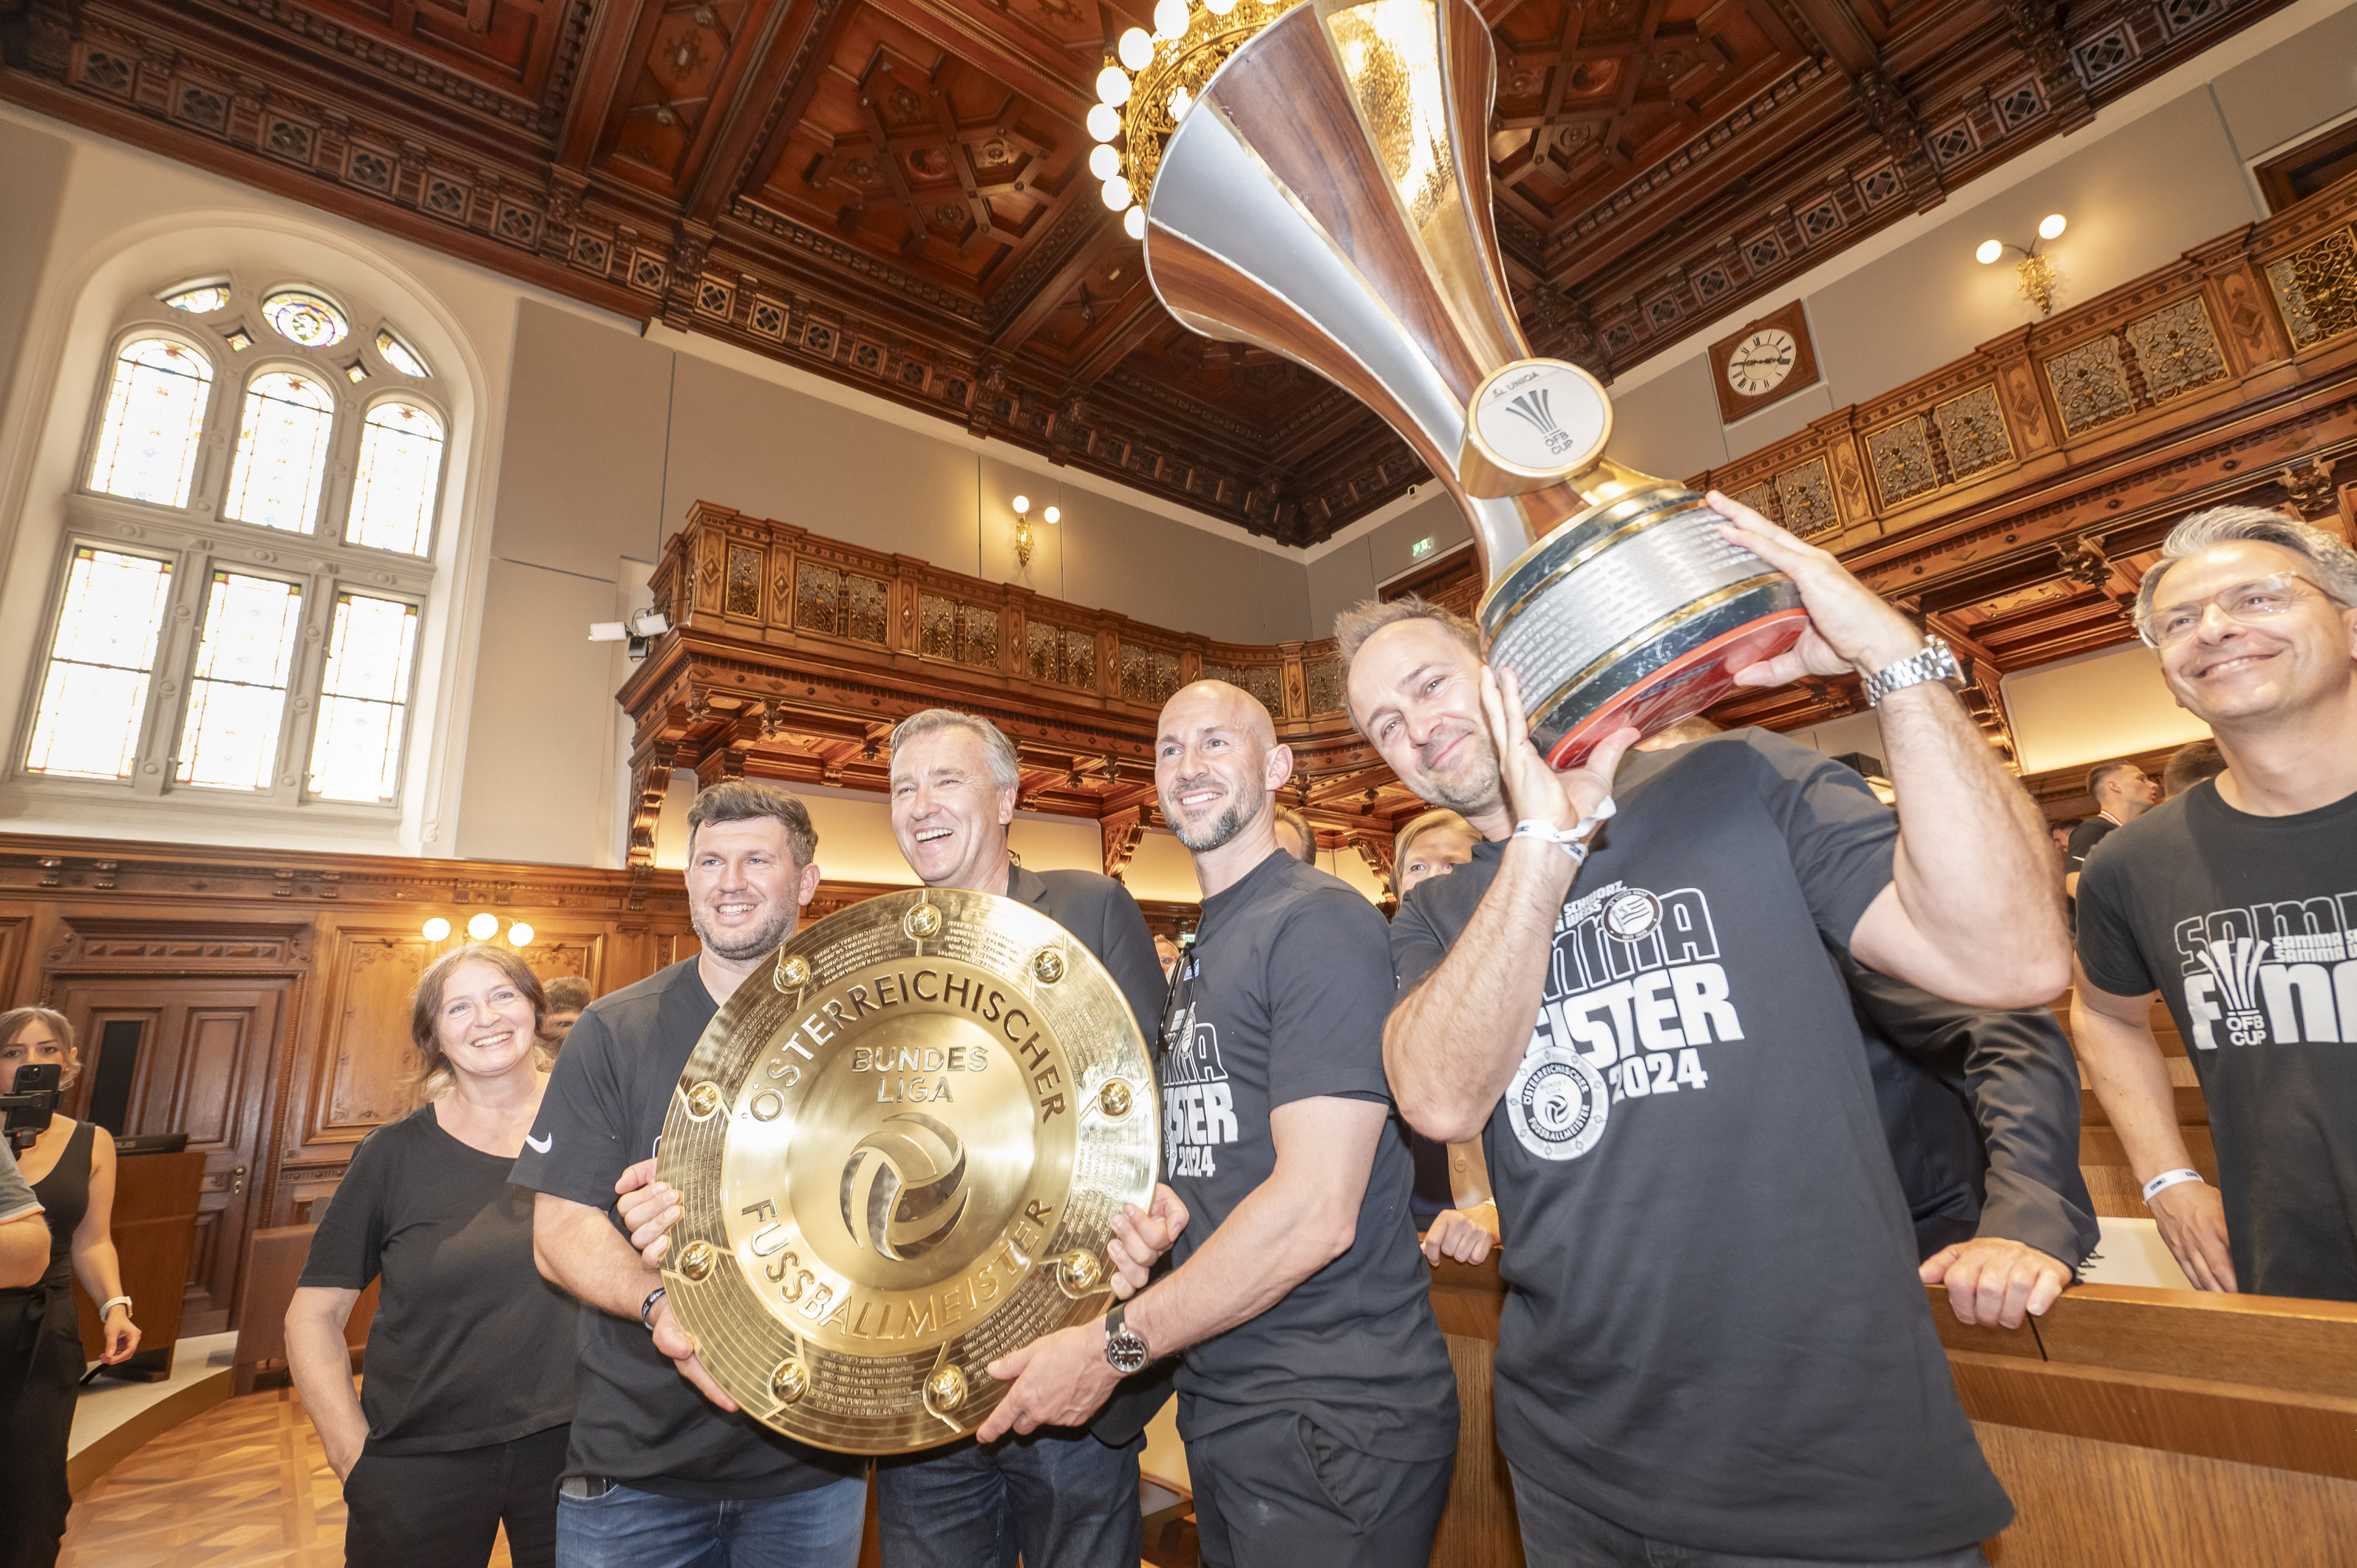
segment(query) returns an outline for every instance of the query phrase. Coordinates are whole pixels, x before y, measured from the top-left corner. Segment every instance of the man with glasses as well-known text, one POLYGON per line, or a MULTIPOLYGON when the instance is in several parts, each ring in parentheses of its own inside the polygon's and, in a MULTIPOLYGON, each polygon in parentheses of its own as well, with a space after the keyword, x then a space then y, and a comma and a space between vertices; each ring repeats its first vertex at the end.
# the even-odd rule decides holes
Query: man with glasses
POLYGON ((2119 829, 2090 857, 2080 886, 2075 1047, 2168 1245, 2198 1288, 2357 1301, 2357 551, 2331 535, 2269 510, 2232 506, 2197 513, 2176 526, 2139 587, 2136 620, 2178 703, 2211 726, 2227 768, 2119 829), (2208 1102, 2219 1187, 2198 1173, 2179 1129, 2169 1072, 2147 1020, 2156 989, 2170 1008, 2208 1102))

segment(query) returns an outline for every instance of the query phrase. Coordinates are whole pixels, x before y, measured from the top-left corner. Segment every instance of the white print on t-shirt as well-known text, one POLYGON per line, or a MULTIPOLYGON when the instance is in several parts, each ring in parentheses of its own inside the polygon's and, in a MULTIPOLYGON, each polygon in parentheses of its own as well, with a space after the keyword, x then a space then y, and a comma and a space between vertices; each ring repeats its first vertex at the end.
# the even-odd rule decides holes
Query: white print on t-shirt
POLYGON ((1196 1019, 1191 1004, 1172 1037, 1187 1041, 1184 1047, 1166 1051, 1161 1069, 1164 1136, 1168 1178, 1216 1176, 1215 1146, 1237 1142, 1238 1133, 1231 1086, 1220 1056, 1214 1024, 1196 1019))
POLYGON ((1522 1145, 1542 1159, 1566 1160, 1584 1155, 1600 1142, 1614 1102, 1708 1087, 1701 1046, 1744 1039, 1705 896, 1693 887, 1663 894, 1614 883, 1566 907, 1556 925, 1551 964, 1529 1047, 1504 1097, 1510 1122, 1522 1145))
POLYGON ((2175 932, 2191 1044, 2197 1049, 2294 1043, 2357 1043, 2357 890, 2339 896, 2267 902, 2224 909, 2179 921, 2175 932))

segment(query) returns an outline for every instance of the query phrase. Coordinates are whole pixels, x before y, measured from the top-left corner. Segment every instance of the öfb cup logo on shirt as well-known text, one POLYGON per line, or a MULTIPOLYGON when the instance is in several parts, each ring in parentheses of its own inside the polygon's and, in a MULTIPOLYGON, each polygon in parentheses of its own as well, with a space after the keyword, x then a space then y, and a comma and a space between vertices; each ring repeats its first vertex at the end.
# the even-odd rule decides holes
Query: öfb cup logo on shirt
POLYGON ((2190 1046, 2200 1050, 2275 1044, 2357 1042, 2357 890, 2346 894, 2225 908, 2179 921, 2176 930, 2190 1046))
POLYGON ((1551 963, 1531 1042, 1507 1096, 1510 1121, 1522 1145, 1539 1158, 1560 1161, 1583 1155, 1601 1140, 1613 1102, 1705 1090, 1709 1080, 1701 1047, 1744 1038, 1705 894, 1688 887, 1663 895, 1616 882, 1566 907, 1557 923, 1551 963))

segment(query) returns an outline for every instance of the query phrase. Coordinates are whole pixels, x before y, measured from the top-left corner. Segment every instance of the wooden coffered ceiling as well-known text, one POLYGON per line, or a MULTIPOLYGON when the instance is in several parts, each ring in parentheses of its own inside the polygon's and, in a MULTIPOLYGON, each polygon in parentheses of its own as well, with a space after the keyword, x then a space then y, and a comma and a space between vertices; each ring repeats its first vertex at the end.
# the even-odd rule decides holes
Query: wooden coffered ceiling
MULTIPOLYGON (((1082 119, 1110 38, 1149 17, 1143 0, 0 0, 0 94, 635 317, 723 338, 1297 544, 1311 544, 1425 477, 1409 450, 1354 400, 1289 363, 1187 334, 1154 299, 1135 245, 1097 199, 1082 119)), ((2097 106, 2283 3, 2278 0, 1483 0, 1501 55, 1491 157, 1506 263, 1534 342, 1610 375, 2040 139, 2086 122, 2097 106)))

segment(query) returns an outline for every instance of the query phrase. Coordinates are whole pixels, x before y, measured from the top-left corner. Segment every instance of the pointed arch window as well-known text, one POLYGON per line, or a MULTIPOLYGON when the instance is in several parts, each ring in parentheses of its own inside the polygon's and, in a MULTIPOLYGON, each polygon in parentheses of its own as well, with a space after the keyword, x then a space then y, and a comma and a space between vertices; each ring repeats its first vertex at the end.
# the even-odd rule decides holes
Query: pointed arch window
POLYGON ((188 505, 213 376, 211 364, 195 349, 164 338, 143 338, 125 344, 117 358, 88 483, 97 492, 177 508, 188 505))
POLYGON ((333 424, 334 399, 322 381, 292 371, 271 371, 255 376, 248 387, 224 513, 232 519, 307 534, 314 531, 333 424))
POLYGON ((444 442, 441 422, 421 405, 388 400, 371 408, 363 423, 346 538, 353 544, 423 555, 429 542, 444 442))

